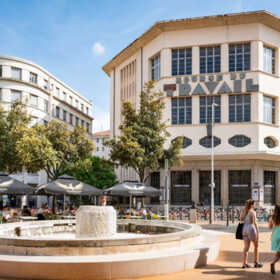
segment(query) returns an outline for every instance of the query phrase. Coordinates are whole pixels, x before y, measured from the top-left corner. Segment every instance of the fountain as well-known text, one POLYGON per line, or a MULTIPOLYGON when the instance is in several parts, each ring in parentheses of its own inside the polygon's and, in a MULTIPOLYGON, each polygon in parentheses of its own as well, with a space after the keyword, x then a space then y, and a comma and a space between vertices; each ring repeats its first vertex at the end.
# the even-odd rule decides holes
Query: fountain
POLYGON ((219 250, 219 241, 216 236, 202 233, 201 227, 185 223, 157 220, 116 220, 116 212, 112 207, 88 206, 83 206, 78 210, 76 221, 68 220, 56 220, 0 224, 0 278, 46 279, 116 279, 144 277, 179 272, 211 262, 217 258, 219 250))

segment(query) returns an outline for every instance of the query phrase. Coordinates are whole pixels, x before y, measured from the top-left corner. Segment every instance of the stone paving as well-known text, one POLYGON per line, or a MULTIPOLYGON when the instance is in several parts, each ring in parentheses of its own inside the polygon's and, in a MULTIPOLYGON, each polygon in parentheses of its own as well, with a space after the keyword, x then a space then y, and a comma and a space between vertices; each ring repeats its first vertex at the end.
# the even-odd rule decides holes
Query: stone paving
MULTIPOLYGON (((278 279, 280 280, 280 261, 276 266, 276 275, 274 276, 270 274, 270 267, 269 265, 273 257, 273 253, 270 250, 270 239, 271 233, 267 228, 268 223, 264 222, 259 224, 261 241, 259 246, 260 252, 260 260, 264 265, 262 269, 253 268, 245 270, 241 268, 243 260, 242 252, 243 248, 243 241, 235 239, 235 233, 238 222, 232 223, 227 227, 224 222, 215 222, 215 224, 210 225, 206 223, 199 223, 206 232, 208 230, 216 232, 221 241, 219 258, 216 261, 206 266, 176 274, 159 276, 155 277, 138 278, 138 280, 184 280, 188 279, 190 280, 194 279, 201 280, 245 280, 250 279, 255 280, 278 279)), ((249 263, 253 264, 253 245, 251 245, 249 257, 249 263)))

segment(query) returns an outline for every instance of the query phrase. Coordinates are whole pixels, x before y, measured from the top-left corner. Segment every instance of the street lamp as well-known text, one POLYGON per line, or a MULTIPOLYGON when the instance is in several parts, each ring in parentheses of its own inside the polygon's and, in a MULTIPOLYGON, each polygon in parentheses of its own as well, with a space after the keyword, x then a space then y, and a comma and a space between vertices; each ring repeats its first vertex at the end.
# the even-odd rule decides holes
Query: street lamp
POLYGON ((215 185, 214 180, 214 137, 213 133, 214 123, 214 116, 215 108, 217 105, 216 103, 212 103, 212 117, 211 122, 212 123, 208 122, 207 127, 207 134, 209 138, 211 135, 211 186, 211 195, 210 214, 210 223, 211 225, 214 221, 214 189, 215 185))

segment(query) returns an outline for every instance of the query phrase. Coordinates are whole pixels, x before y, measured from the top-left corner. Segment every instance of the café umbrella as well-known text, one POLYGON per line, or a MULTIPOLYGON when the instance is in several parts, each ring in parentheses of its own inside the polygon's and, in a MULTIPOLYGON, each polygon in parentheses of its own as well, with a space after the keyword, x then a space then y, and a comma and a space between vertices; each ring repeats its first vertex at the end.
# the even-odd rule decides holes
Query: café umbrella
POLYGON ((130 180, 126 180, 121 183, 103 191, 103 194, 111 196, 131 197, 130 198, 130 206, 131 204, 131 198, 134 197, 158 197, 162 194, 160 190, 148 185, 143 184, 136 180, 128 179, 130 180))
POLYGON ((0 195, 25 195, 30 194, 33 192, 34 188, 19 181, 11 177, 7 174, 3 172, 0 171, 0 195))

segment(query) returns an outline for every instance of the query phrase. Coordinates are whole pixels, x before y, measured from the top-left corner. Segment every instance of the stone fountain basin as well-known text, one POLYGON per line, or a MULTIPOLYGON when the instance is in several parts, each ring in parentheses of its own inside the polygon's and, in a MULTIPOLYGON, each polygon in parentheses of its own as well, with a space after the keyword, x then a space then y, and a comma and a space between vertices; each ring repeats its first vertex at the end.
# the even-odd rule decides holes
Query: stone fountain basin
POLYGON ((69 220, 56 220, 52 221, 45 221, 23 222, 0 225, 0 254, 21 255, 48 256, 69 256, 102 255, 125 253, 132 253, 154 251, 158 251, 167 249, 178 248, 191 244, 197 243, 202 239, 201 230, 199 226, 184 223, 176 222, 141 220, 117 220, 117 235, 113 237, 101 238, 75 238, 75 221, 69 220), (132 230, 136 233, 128 235, 126 238, 121 238, 121 234, 132 230))

